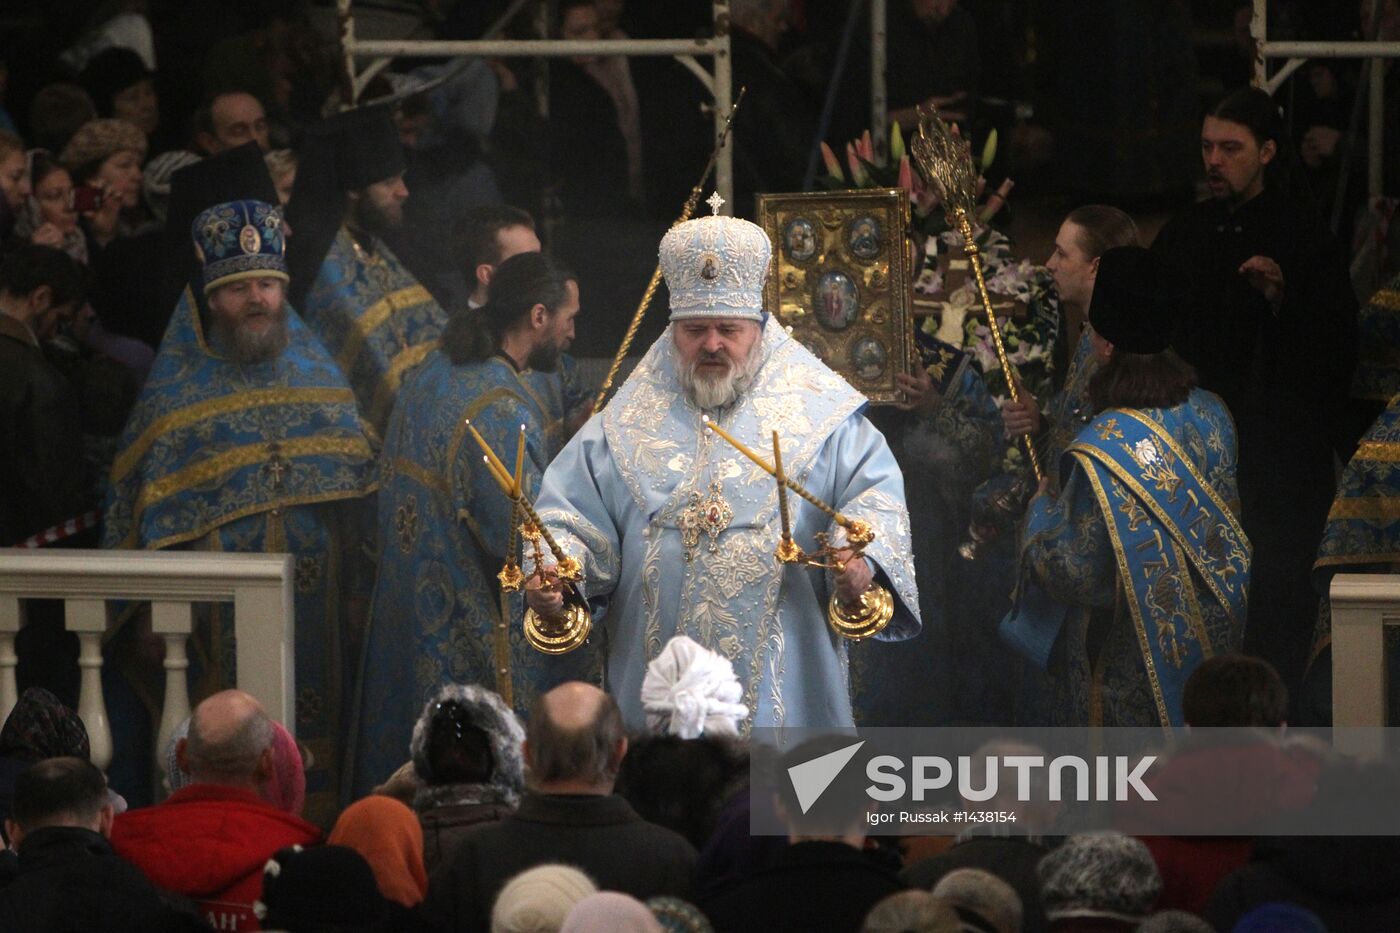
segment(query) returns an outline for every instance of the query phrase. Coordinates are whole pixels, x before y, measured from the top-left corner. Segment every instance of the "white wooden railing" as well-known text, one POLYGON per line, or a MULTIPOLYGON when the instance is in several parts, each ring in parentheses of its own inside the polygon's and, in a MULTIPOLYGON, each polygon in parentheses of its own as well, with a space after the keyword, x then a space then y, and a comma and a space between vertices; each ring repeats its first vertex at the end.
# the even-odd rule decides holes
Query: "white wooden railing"
POLYGON ((187 641, 192 625, 193 603, 233 603, 238 687, 259 699, 268 713, 294 732, 294 628, 291 557, 286 555, 75 550, 37 551, 0 548, 0 723, 7 717, 17 701, 15 637, 23 623, 23 599, 55 599, 65 601, 65 627, 79 636, 81 680, 79 714, 88 730, 93 762, 105 769, 112 757, 112 738, 101 687, 102 641, 109 625, 109 601, 151 601, 152 630, 165 641, 165 681, 164 704, 155 748, 157 775, 164 775, 163 751, 172 733, 191 711, 185 673, 188 667, 187 641))
POLYGON ((1337 727, 1385 726, 1388 679, 1385 645, 1385 630, 1391 626, 1400 626, 1400 574, 1338 574, 1333 579, 1330 590, 1332 623, 1333 720, 1337 727))

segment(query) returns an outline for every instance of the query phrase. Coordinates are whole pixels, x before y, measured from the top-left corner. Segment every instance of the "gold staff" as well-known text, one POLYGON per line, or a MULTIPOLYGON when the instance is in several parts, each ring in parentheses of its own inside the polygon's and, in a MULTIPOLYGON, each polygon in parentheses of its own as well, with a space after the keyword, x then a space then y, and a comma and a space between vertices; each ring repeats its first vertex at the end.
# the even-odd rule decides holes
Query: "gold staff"
MULTIPOLYGON (((973 268, 977 287, 997 355, 1012 402, 1019 401, 1015 370, 1009 360, 984 278, 979 248, 974 239, 971 221, 975 210, 977 176, 968 142, 954 135, 950 127, 939 118, 935 107, 924 108, 919 106, 919 133, 909 146, 920 172, 941 197, 949 224, 958 228, 964 240, 966 254, 973 268)), ((1028 434, 1021 436, 1037 483, 1043 476, 1033 438, 1028 434)))
MULTIPOLYGON (((609 370, 592 405, 592 411, 596 413, 602 409, 618 372, 662 279, 662 270, 659 262, 656 266, 609 370)), ((717 139, 715 147, 699 180, 692 190, 684 205, 682 213, 672 226, 676 226, 689 220, 696 210, 704 185, 715 165, 721 151, 726 144, 734 116, 745 93, 747 86, 741 86, 738 94, 731 107, 724 126, 717 139)))
POLYGON ((506 555, 506 563, 498 575, 503 593, 511 593, 519 591, 525 580, 516 557, 517 531, 521 509, 518 502, 523 496, 523 465, 525 450, 526 427, 522 423, 519 433, 514 477, 512 486, 513 490, 509 534, 506 555))
MULTIPOLYGON (((816 535, 820 548, 813 554, 804 554, 791 537, 784 490, 790 489, 830 517, 846 531, 850 560, 863 556, 865 547, 875 539, 873 528, 864 521, 847 518, 786 475, 781 468, 781 452, 777 445, 777 432, 773 431, 777 466, 770 465, 757 454, 706 416, 704 425, 778 481, 780 512, 783 516, 784 532, 776 553, 780 561, 843 571, 846 562, 837 556, 842 549, 833 546, 824 532, 816 535)), ((851 640, 864 640, 882 631, 894 617, 894 596, 881 585, 872 583, 853 605, 844 605, 833 592, 828 603, 828 623, 836 634, 851 640)))
POLYGON ((782 530, 782 536, 777 551, 777 556, 780 561, 786 563, 800 563, 806 556, 792 537, 788 505, 786 480, 781 455, 778 430, 772 430, 772 438, 774 457, 774 475, 776 479, 782 530))
MULTIPOLYGON (((483 463, 505 496, 512 499, 513 508, 524 512, 529 520, 521 530, 522 535, 534 544, 536 560, 534 576, 544 585, 546 581, 540 541, 545 543, 555 559, 555 574, 558 584, 564 584, 565 604, 562 616, 557 619, 543 619, 527 608, 524 621, 525 636, 530 645, 543 653, 555 655, 566 653, 582 645, 587 639, 592 627, 591 614, 585 601, 575 585, 582 577, 582 569, 578 560, 565 552, 549 533, 540 517, 484 438, 468 420, 465 426, 483 452, 483 463)), ((521 458, 519 444, 516 459, 521 458)))
MULTIPOLYGON (((783 485, 813 505, 846 530, 848 541, 856 551, 875 539, 873 530, 869 524, 861 520, 848 518, 812 494, 790 477, 783 476, 783 485)), ((776 479, 778 475, 774 467, 712 420, 704 416, 705 427, 725 440, 733 447, 760 468, 776 479)))

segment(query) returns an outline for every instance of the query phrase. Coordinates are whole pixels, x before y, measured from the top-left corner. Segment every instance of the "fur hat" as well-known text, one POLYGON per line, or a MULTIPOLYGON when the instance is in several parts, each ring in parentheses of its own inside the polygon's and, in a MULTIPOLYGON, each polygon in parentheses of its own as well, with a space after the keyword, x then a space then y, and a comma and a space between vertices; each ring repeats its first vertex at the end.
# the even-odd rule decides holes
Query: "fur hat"
MULTIPOLYGON (((428 745, 434 718, 443 704, 454 703, 461 707, 467 723, 482 730, 489 740, 493 761, 493 769, 489 784, 499 801, 513 807, 517 806, 524 788, 523 743, 525 737, 524 730, 517 716, 495 692, 475 684, 448 684, 439 689, 435 696, 425 705, 413 731, 410 748, 413 764, 419 778, 427 786, 419 791, 420 799, 432 785, 443 783, 434 774, 428 754, 428 745)), ((416 798, 415 806, 423 810, 425 801, 416 798)))
POLYGON ((67 143, 60 157, 60 162, 74 177, 74 182, 81 184, 85 180, 79 176, 86 167, 103 161, 115 153, 126 150, 135 151, 143 161, 147 150, 147 138, 138 128, 123 120, 108 118, 89 121, 81 126, 67 143))
POLYGON ((523 872, 510 879, 499 892, 491 912, 491 933, 557 933, 574 905, 599 891, 593 881, 579 869, 561 864, 546 864, 523 872))
POLYGON ((1048 919, 1081 917, 1108 918, 1138 923, 1150 914, 1161 892, 1162 881, 1150 852, 1140 840, 1118 833, 1095 833, 1072 836, 1041 859, 1037 869, 1042 889, 1042 899, 1048 919))

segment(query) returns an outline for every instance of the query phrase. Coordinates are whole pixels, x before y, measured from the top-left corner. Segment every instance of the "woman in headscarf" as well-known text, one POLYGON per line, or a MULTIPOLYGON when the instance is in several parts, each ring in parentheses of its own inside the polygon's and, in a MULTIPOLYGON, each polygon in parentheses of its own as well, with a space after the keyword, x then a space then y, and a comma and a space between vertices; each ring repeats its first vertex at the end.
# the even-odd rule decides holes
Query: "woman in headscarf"
POLYGON ((355 802, 340 815, 327 839, 329 844, 346 846, 359 852, 370 865, 381 892, 385 897, 406 907, 411 907, 422 901, 427 891, 427 873, 423 858, 423 832, 413 811, 399 801, 383 796, 373 795, 355 802))
POLYGON ((15 780, 32 763, 53 757, 78 757, 86 760, 90 758, 90 745, 86 728, 76 713, 64 705, 54 694, 42 688, 32 687, 25 691, 0 730, 0 826, 11 817, 15 780))

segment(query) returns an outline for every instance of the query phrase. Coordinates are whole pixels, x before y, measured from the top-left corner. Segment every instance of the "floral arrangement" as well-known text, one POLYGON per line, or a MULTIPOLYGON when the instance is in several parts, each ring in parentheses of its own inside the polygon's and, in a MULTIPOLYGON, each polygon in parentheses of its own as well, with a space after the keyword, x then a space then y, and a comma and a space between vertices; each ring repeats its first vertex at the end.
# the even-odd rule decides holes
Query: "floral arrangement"
MULTIPOLYGON (((912 208, 911 234, 923 240, 923 260, 913 286, 917 304, 937 309, 919 324, 924 332, 971 354, 999 407, 1010 397, 970 270, 964 266, 962 236, 947 223, 936 195, 913 170, 898 123, 890 126, 888 162, 878 159, 869 130, 845 145, 846 172, 831 147, 821 144, 826 173, 818 182, 826 190, 873 187, 899 187, 909 191, 912 208)), ((1039 399, 1047 400, 1054 391, 1053 351, 1060 323, 1059 302, 1049 270, 1025 258, 1016 257, 1011 240, 991 223, 1005 205, 1013 184, 1009 179, 985 198, 974 225, 974 237, 982 257, 984 276, 1008 356, 1024 386, 1039 399)), ((1002 466, 1011 472, 1027 468, 1020 445, 1010 441, 1005 450, 1002 466)), ((985 140, 978 165, 985 170, 996 156, 997 137, 994 129, 985 140)))

